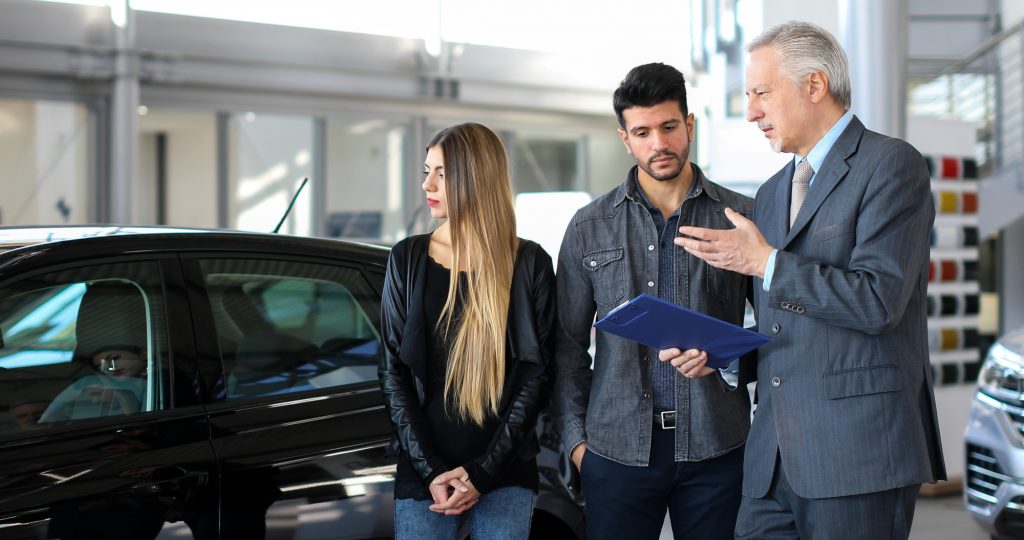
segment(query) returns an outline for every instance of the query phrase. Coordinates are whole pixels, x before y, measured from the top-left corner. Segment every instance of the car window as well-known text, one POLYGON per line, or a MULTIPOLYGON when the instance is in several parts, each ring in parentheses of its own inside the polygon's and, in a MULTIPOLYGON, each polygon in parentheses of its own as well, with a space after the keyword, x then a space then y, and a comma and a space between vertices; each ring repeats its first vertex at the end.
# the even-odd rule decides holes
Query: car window
POLYGON ((101 418, 145 413, 165 408, 167 401, 166 380, 166 327, 157 264, 149 261, 70 270, 30 277, 0 288, 0 435, 10 436, 101 418))
POLYGON ((357 269, 337 266, 263 260, 205 259, 200 262, 211 307, 226 379, 229 399, 273 395, 375 381, 377 361, 382 350, 377 330, 368 311, 379 302, 378 295, 357 269))

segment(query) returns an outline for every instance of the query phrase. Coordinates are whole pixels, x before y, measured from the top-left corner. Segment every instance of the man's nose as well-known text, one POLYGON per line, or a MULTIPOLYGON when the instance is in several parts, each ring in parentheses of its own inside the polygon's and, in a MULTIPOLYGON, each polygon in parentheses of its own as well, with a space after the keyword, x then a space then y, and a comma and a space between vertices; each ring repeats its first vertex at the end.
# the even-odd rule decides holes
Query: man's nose
POLYGON ((752 122, 759 120, 763 116, 763 112, 760 108, 756 103, 753 96, 748 99, 747 108, 747 112, 746 117, 747 121, 752 122))
POLYGON ((667 147, 666 140, 667 139, 665 135, 658 132, 654 132, 652 136, 652 148, 655 150, 661 150, 667 147))

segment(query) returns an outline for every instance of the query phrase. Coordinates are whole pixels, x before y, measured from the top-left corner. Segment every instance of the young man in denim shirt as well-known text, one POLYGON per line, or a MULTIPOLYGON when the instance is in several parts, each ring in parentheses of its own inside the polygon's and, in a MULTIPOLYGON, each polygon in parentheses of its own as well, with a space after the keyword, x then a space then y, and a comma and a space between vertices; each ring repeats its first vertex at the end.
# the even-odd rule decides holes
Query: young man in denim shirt
POLYGON ((559 319, 552 412, 564 442, 582 476, 586 500, 587 538, 658 538, 668 509, 676 538, 731 538, 741 496, 743 446, 750 426, 748 392, 731 388, 717 371, 705 367, 706 357, 701 351, 667 351, 662 362, 658 350, 597 330, 595 359, 588 354, 593 320, 643 292, 738 325, 742 324, 750 283, 746 276, 713 268, 673 244, 679 225, 730 228, 725 208, 750 216, 753 201, 711 182, 688 158, 694 134, 694 116, 688 113, 684 76, 673 67, 658 63, 633 68, 614 94, 614 108, 621 128, 619 133, 627 152, 637 160, 623 183, 577 212, 567 229, 559 254, 557 275, 559 319))

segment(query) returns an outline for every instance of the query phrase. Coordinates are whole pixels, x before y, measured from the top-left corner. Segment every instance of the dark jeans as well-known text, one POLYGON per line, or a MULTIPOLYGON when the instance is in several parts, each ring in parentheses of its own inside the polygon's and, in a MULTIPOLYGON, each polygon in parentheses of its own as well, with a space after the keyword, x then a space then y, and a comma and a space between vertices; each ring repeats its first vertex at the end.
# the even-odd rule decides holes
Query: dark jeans
POLYGON ((674 431, 654 427, 652 454, 648 467, 628 466, 609 460, 589 451, 585 453, 581 468, 586 504, 587 540, 614 539, 658 539, 668 509, 675 539, 732 539, 741 496, 743 447, 702 462, 674 462, 674 431))

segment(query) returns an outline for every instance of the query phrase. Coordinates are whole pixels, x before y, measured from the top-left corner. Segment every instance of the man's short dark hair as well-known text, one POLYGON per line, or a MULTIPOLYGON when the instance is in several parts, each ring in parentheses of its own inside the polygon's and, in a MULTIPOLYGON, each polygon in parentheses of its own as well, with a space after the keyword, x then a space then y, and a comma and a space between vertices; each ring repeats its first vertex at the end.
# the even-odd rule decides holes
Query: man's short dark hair
POLYGON ((688 109, 685 84, 685 79, 682 73, 672 66, 661 63, 650 63, 633 68, 625 77, 613 94, 613 107, 620 126, 625 129, 623 110, 634 107, 651 107, 667 101, 676 101, 684 117, 688 115, 688 109))

